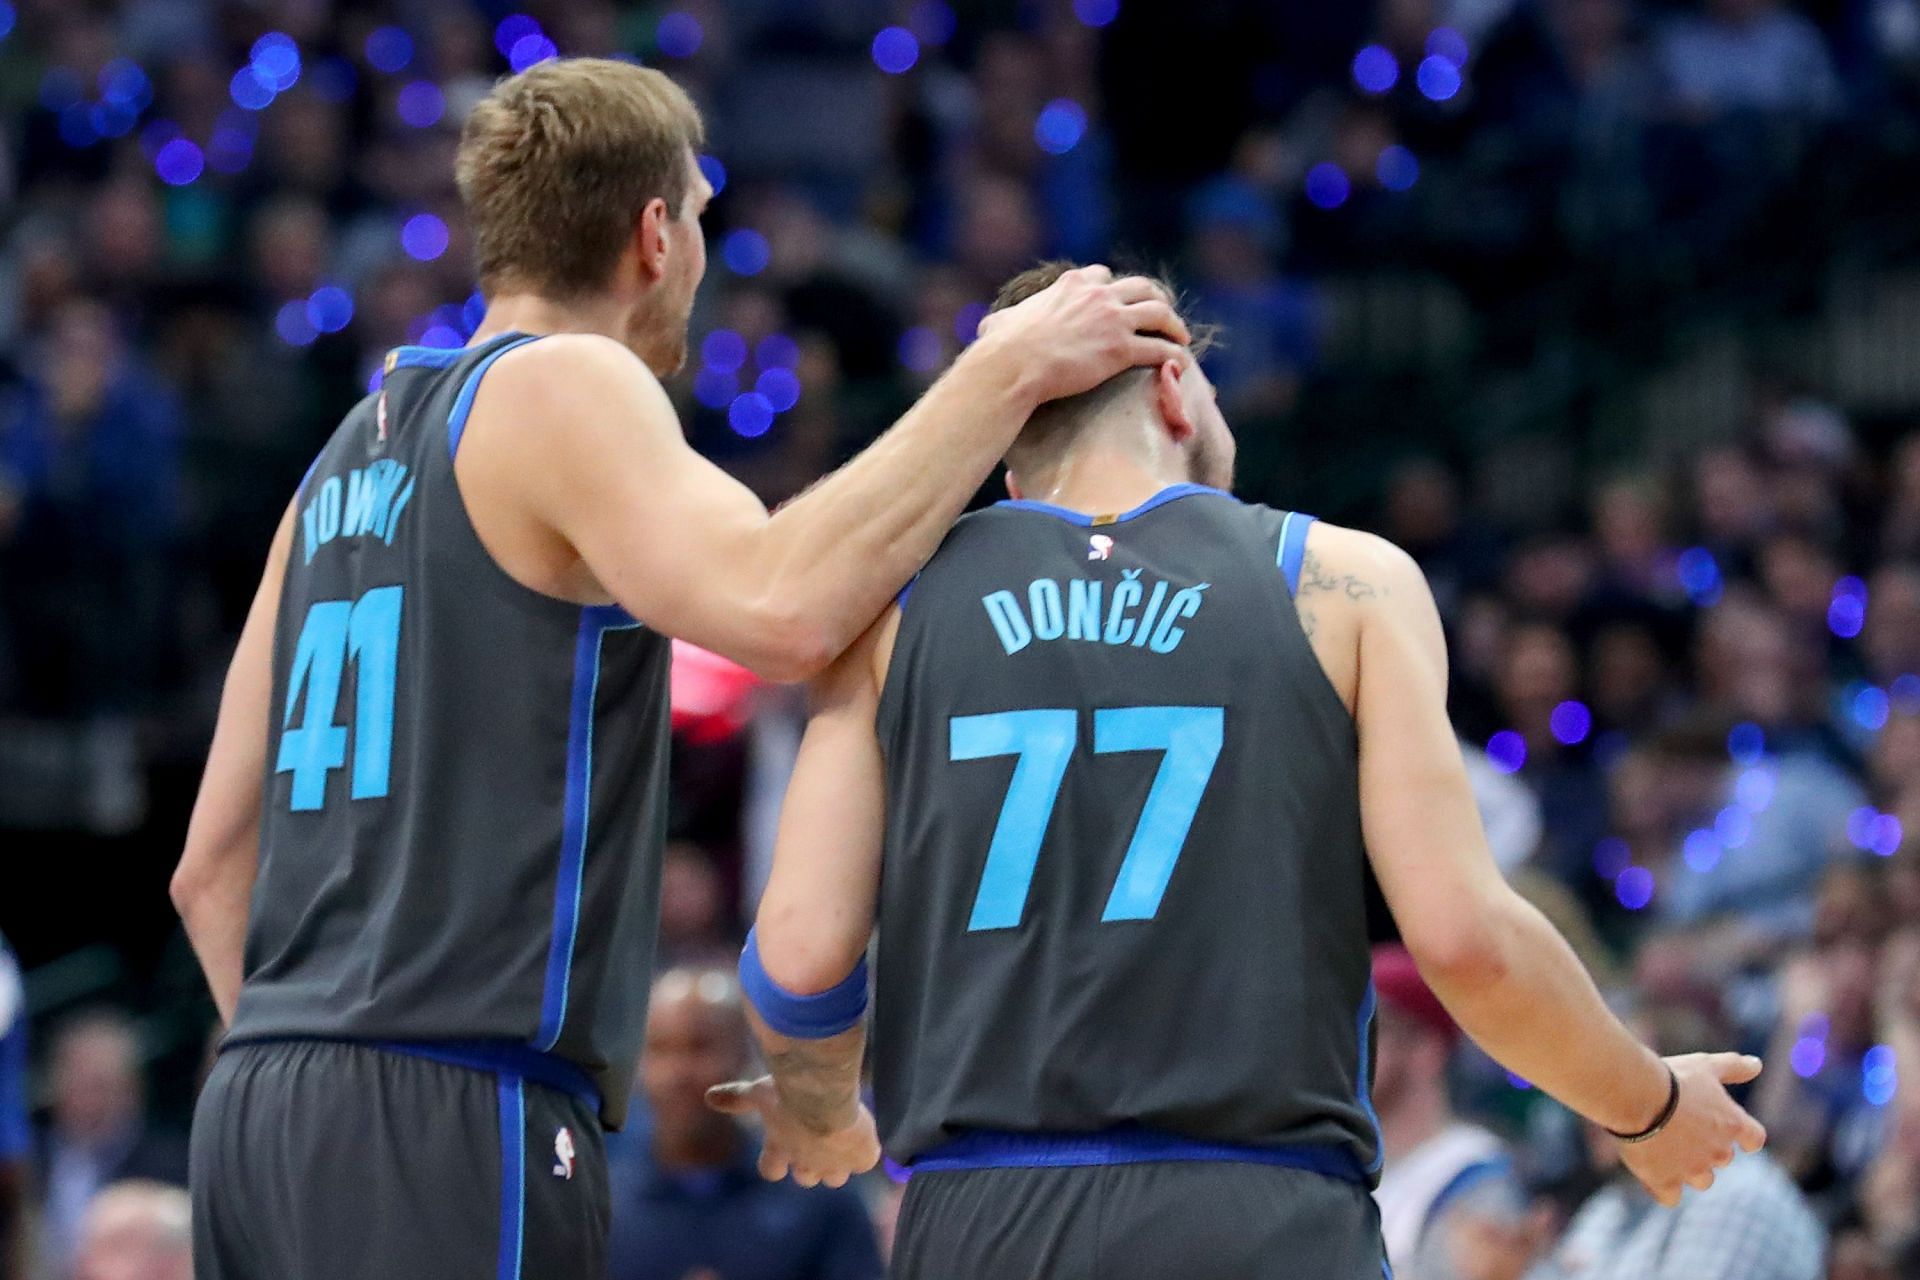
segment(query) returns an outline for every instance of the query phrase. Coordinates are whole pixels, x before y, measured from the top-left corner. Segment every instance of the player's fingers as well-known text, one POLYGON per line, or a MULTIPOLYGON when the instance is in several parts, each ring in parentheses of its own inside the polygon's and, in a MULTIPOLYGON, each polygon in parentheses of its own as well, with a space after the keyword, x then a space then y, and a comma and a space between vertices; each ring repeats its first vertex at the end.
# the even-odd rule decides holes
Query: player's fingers
POLYGON ((710 1087, 706 1092, 705 1099, 710 1109, 730 1115, 746 1115, 755 1110, 753 1095, 755 1081, 734 1081, 710 1087))
POLYGON ((824 1185, 835 1188, 844 1187, 849 1180, 850 1175, 848 1171, 842 1169, 833 1171, 822 1178, 824 1185))
POLYGON ((1741 1122, 1737 1128, 1735 1140, 1742 1149, 1749 1152, 1759 1151, 1766 1143, 1767 1134, 1764 1126, 1752 1116, 1743 1111, 1741 1122))
POLYGON ((1124 309, 1135 333, 1159 334, 1174 341, 1184 344, 1191 339, 1190 329, 1165 299, 1156 298, 1132 303, 1124 309))
POLYGON ((1157 366, 1168 360, 1179 360, 1187 355, 1186 347, 1163 338, 1137 335, 1127 340, 1123 352, 1131 367, 1157 366))
POLYGON ((1171 302, 1165 287, 1150 278, 1136 275, 1131 275, 1115 279, 1110 286, 1112 293, 1124 303, 1129 304, 1150 301, 1171 302))
POLYGON ((1088 284, 1103 285, 1113 281, 1113 271, 1104 263, 1091 263, 1067 273, 1088 284))
POLYGON ((820 1178, 817 1172, 810 1168, 796 1166, 792 1170, 792 1177, 796 1185, 805 1188, 811 1188, 819 1185, 820 1178))
POLYGON ((1750 1081, 1760 1075, 1763 1065, 1761 1059, 1752 1055, 1732 1053, 1717 1053, 1708 1056, 1708 1069, 1722 1082, 1728 1084, 1738 1084, 1750 1081))
POLYGON ((1664 1207, 1670 1208, 1675 1207, 1679 1204, 1681 1197, 1681 1188, 1679 1184, 1673 1183, 1649 1188, 1657 1202, 1664 1207))
POLYGON ((763 1178, 770 1182, 777 1182, 786 1177, 789 1169, 789 1162, 779 1147, 769 1141, 763 1148, 758 1161, 758 1169, 763 1178))
POLYGON ((1714 1180, 1714 1174, 1710 1169, 1690 1175, 1686 1180, 1686 1184, 1698 1190, 1704 1191, 1710 1188, 1714 1180))

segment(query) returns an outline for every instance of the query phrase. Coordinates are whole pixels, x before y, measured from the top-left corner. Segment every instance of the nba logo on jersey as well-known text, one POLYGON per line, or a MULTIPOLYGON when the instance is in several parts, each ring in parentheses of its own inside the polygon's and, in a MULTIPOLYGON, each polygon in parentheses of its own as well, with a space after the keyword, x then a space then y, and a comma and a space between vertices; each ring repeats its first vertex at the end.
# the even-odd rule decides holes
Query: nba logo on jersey
POLYGON ((1087 558, 1090 561, 1109 561, 1114 544, 1113 538, 1103 534, 1094 534, 1089 536, 1089 546, 1087 558))
POLYGON ((576 1152, 569 1128, 563 1126, 557 1131, 554 1143, 556 1161, 552 1171, 555 1177, 571 1180, 573 1173, 573 1165, 576 1152))
POLYGON ((388 419, 388 401, 386 393, 383 389, 378 398, 376 412, 377 441, 383 444, 387 442, 389 434, 388 419))

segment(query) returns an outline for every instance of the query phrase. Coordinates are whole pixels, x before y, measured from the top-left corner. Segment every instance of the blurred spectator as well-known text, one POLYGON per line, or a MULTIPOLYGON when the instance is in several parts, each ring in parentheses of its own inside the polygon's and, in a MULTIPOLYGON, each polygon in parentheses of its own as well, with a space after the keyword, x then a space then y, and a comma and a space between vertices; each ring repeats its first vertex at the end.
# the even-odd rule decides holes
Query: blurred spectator
POLYGON ((149 1127, 137 1040, 131 1023, 120 1014, 103 1011, 79 1016, 59 1029, 53 1040, 49 1069, 51 1112, 37 1144, 37 1181, 45 1200, 42 1217, 48 1259, 62 1275, 76 1260, 87 1209, 101 1189, 123 1179, 146 1179, 183 1187, 187 1177, 186 1144, 179 1136, 149 1127))
POLYGON ((1485 1245, 1480 1236, 1521 1229, 1526 1206, 1506 1147, 1488 1130, 1457 1117, 1449 1097, 1448 1065, 1460 1032, 1418 972, 1405 948, 1384 945, 1373 950, 1373 979, 1378 995, 1373 1100, 1381 1131, 1386 1160, 1375 1196, 1380 1208, 1382 1230, 1394 1274, 1409 1280, 1459 1280, 1473 1273, 1462 1268, 1485 1245))
POLYGON ((1703 0, 1700 12, 1673 19, 1658 40, 1659 62, 1671 93, 1683 108, 1710 114, 1746 110, 1789 112, 1818 116, 1834 112, 1840 105, 1839 87, 1829 54, 1817 28, 1780 0, 1703 0))
MULTIPOLYGON (((1706 1192, 1686 1189, 1677 1208, 1663 1209, 1622 1169, 1615 1140, 1590 1123, 1584 1129, 1592 1167, 1608 1181, 1582 1204, 1545 1261, 1526 1273, 1527 1280, 1822 1280, 1825 1233, 1793 1183, 1765 1153, 1737 1155, 1706 1192)), ((1655 1008, 1635 1020, 1658 1052, 1670 1054, 1728 1042, 1702 1017, 1680 1008, 1655 1008)), ((1519 1280, 1517 1271, 1502 1279, 1489 1275, 1485 1280, 1519 1280)))
POLYGON ((31 1133, 28 1117, 28 1051, 25 1000, 19 970, 4 937, 0 935, 0 1280, 23 1280, 26 1275, 26 1223, 28 1160, 31 1148, 31 1133))
POLYGON ((727 970, 678 968, 661 975, 654 987, 640 1076, 646 1123, 608 1141, 614 1224, 609 1248, 611 1280, 687 1280, 691 1277, 722 1277, 726 1280, 878 1280, 883 1271, 871 1223, 858 1188, 801 1188, 789 1181, 766 1183, 757 1172, 758 1144, 735 1121, 705 1106, 708 1088, 740 1077, 750 1065, 747 1028, 735 980, 727 970))
POLYGON ((659 969, 721 967, 732 966, 740 945, 727 926, 725 891, 713 856, 692 841, 678 840, 667 844, 663 865, 657 959, 659 969))
POLYGON ((90 1202, 82 1221, 72 1280, 193 1280, 189 1197, 183 1189, 155 1181, 133 1179, 107 1186, 90 1202))

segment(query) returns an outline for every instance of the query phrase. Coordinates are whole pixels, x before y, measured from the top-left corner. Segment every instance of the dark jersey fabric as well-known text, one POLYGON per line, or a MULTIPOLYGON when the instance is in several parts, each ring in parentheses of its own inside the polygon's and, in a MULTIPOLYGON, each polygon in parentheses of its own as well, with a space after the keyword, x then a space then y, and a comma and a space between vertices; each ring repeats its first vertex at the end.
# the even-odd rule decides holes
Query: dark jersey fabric
POLYGON ((230 1039, 325 1038, 378 1041, 476 1043, 548 1055, 577 1067, 597 1084, 608 1125, 621 1123, 645 1020, 666 813, 670 643, 616 606, 582 607, 538 594, 510 580, 477 538, 455 480, 453 461, 479 381, 495 358, 533 338, 511 334, 462 351, 403 347, 390 356, 383 386, 349 413, 304 480, 276 627, 261 858, 245 949, 245 979, 230 1039))
POLYGON ((1220 1144, 1343 1148, 1370 1174, 1379 1144, 1366 1092, 1372 1008, 1354 724, 1314 656, 1277 561, 1284 515, 1199 486, 1178 486, 1126 514, 1092 518, 1035 503, 1005 503, 963 519, 908 592, 879 716, 889 800, 876 967, 875 1085, 883 1142, 903 1162, 970 1131, 1081 1133, 1131 1127, 1220 1144))

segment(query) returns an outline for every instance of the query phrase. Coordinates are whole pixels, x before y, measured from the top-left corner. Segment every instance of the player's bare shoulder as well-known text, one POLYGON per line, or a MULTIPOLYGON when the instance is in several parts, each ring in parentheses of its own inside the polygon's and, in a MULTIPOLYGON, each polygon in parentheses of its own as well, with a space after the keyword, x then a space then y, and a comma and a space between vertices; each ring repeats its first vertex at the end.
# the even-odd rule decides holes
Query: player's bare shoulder
POLYGON ((1431 612, 1431 598, 1419 567, 1405 551, 1378 535, 1317 521, 1308 532, 1295 598, 1300 623, 1333 686, 1351 709, 1356 695, 1362 634, 1366 628, 1403 619, 1410 613, 1431 612))

